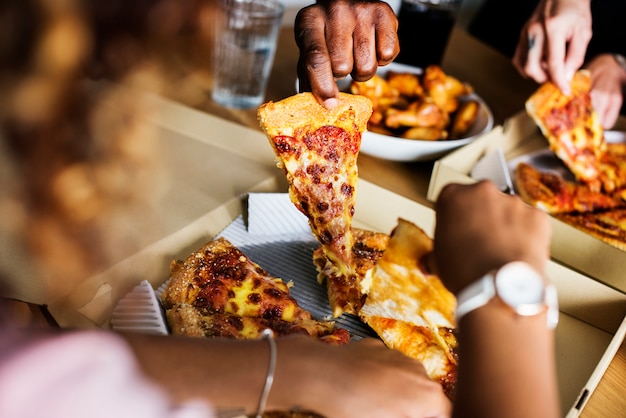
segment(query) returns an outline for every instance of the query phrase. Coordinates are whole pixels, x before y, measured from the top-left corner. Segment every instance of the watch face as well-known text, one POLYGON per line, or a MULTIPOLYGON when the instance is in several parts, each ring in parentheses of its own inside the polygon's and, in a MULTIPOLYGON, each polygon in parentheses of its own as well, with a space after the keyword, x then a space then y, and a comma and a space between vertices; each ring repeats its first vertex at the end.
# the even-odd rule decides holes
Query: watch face
POLYGON ((524 263, 510 263, 499 270, 496 276, 496 285, 498 296, 506 303, 512 307, 521 315, 534 315, 544 307, 544 283, 541 277, 530 267, 524 263))

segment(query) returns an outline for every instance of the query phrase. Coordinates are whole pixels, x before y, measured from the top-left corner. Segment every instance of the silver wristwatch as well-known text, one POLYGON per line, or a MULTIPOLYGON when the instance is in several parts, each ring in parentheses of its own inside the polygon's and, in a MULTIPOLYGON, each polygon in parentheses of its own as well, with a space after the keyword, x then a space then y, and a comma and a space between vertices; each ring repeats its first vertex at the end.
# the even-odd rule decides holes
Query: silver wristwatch
POLYGON ((557 326, 559 313, 556 288, 550 283, 546 282, 537 271, 525 262, 517 261, 506 264, 496 271, 489 273, 470 285, 459 293, 457 297, 456 319, 458 324, 461 318, 468 313, 485 305, 494 298, 498 298, 518 315, 523 316, 532 316, 547 311, 547 327, 553 329, 557 326))

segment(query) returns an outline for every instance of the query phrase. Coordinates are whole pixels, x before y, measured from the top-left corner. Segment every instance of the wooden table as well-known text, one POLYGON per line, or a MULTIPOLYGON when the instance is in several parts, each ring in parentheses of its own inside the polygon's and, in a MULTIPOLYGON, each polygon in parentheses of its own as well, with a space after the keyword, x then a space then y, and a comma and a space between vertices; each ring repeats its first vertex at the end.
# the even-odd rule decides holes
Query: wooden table
MULTIPOLYGON (((473 85, 474 89, 490 105, 496 124, 501 124, 510 116, 523 110, 524 101, 537 86, 534 82, 525 79, 520 76, 507 58, 468 35, 464 30, 456 28, 452 34, 449 46, 442 65, 445 71, 473 85)), ((422 204, 432 206, 426 197, 433 162, 403 163, 383 160, 362 154, 358 160, 360 177, 422 204)), ((623 391, 626 386, 626 345, 623 345, 597 389, 591 397, 581 417, 610 417, 625 416, 626 398, 623 391)), ((210 100, 210 82, 205 73, 200 74, 188 74, 169 94, 171 98, 192 107, 259 130, 255 110, 237 110, 220 107, 210 100)), ((266 100, 278 100, 295 93, 296 64, 298 53, 291 27, 285 27, 282 31, 267 93, 266 100)), ((14 307, 24 318, 24 324, 50 324, 50 318, 43 317, 38 309, 15 303, 14 307)))

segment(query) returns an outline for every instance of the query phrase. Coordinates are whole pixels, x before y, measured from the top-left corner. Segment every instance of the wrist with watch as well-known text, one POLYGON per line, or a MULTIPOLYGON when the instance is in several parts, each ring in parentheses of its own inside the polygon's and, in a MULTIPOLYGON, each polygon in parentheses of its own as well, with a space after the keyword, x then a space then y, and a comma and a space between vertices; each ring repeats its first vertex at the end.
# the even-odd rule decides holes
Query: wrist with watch
POLYGON ((548 329, 554 329, 558 322, 559 315, 557 294, 555 286, 548 282, 529 264, 521 261, 514 261, 503 266, 496 271, 487 274, 464 289, 457 296, 457 303, 456 316, 457 324, 464 315, 485 305, 494 299, 498 299, 517 316, 534 316, 546 312, 547 324, 548 329))

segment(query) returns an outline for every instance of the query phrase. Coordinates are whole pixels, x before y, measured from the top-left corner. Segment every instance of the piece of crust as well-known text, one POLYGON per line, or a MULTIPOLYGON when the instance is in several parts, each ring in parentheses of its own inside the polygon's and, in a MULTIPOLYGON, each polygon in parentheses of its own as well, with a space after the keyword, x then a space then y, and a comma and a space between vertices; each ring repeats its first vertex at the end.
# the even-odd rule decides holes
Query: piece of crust
POLYGON ((320 127, 330 125, 339 127, 345 130, 351 130, 356 129, 362 133, 367 127, 367 123, 372 112, 372 102, 367 97, 340 92, 338 105, 332 109, 328 109, 321 105, 311 92, 303 92, 276 102, 270 101, 260 106, 258 110, 258 117, 262 128, 268 137, 272 137, 284 135, 293 137, 299 129, 314 130, 320 127))
POLYGON ((365 294, 362 289, 361 281, 382 255, 387 245, 389 238, 388 234, 366 230, 358 228, 353 228, 354 244, 352 250, 357 273, 346 277, 329 260, 320 246, 313 252, 313 262, 318 273, 318 282, 326 285, 329 302, 335 318, 345 313, 357 316, 365 298, 365 294))
POLYGON ((387 345, 421 361, 432 379, 440 381, 449 395, 454 393, 454 385, 458 361, 457 342, 454 332, 456 325, 454 315, 456 307, 456 298, 443 284, 438 276, 429 271, 429 258, 433 248, 433 241, 421 228, 406 220, 400 218, 398 224, 393 230, 386 249, 382 256, 368 274, 362 285, 367 291, 365 302, 359 313, 362 320, 373 328, 387 345))

